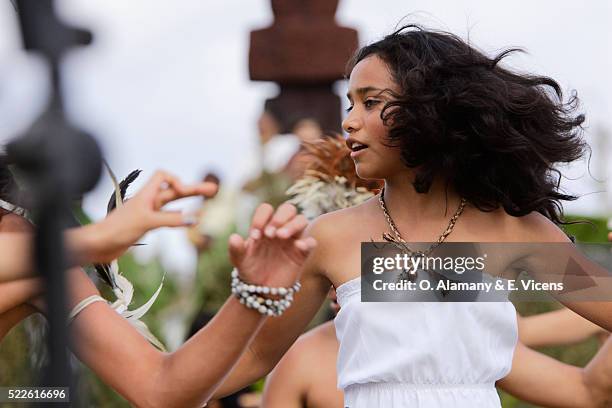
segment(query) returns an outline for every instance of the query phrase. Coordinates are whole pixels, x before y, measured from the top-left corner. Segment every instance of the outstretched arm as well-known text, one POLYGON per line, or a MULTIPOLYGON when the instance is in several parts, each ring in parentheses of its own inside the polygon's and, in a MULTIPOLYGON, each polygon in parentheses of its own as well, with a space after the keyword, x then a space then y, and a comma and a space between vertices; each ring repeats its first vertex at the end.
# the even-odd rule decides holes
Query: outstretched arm
POLYGON ((585 369, 566 364, 531 349, 519 342, 515 349, 511 371, 508 376, 497 382, 497 385, 509 393, 523 400, 539 406, 561 408, 585 408, 608 407, 612 400, 612 340, 609 339, 585 369))
MULTIPOLYGON (((563 283, 563 290, 550 292, 556 299, 569 309, 591 322, 608 331, 612 331, 612 304, 610 300, 612 295, 612 282, 609 271, 597 263, 592 261, 575 246, 560 229, 547 220, 536 224, 529 238, 537 237, 537 242, 544 245, 530 246, 527 255, 520 258, 517 263, 520 269, 528 272, 532 277, 541 282, 563 283)), ((532 242, 528 238, 525 242, 532 242)))
MULTIPOLYGON (((103 381, 137 407, 166 407, 170 406, 201 407, 241 354, 248 343, 266 319, 257 312, 247 309, 235 299, 231 297, 211 321, 179 349, 173 353, 162 353, 155 348, 131 326, 129 322, 119 315, 106 304, 101 302, 94 303, 80 313, 71 326, 75 347, 75 353, 81 361, 92 369, 103 381)), ((72 272, 71 280, 78 283, 74 299, 81 299, 97 293, 96 289, 86 276, 78 280, 73 274, 84 274, 81 270, 72 272)))
POLYGON ((535 347, 559 345, 568 345, 577 343, 586 339, 596 334, 604 331, 602 328, 587 320, 569 309, 564 308, 559 310, 526 317, 517 315, 520 341, 528 347, 535 347))
MULTIPOLYGON (((217 187, 215 183, 201 183, 193 185, 184 185, 175 177, 159 170, 136 195, 114 211, 101 222, 67 230, 64 236, 72 265, 95 262, 104 263, 112 261, 121 255, 143 235, 150 230, 162 227, 173 227, 189 225, 192 221, 179 212, 161 210, 164 205, 177 199, 192 196, 212 197, 216 193, 217 187)), ((31 262, 33 250, 31 234, 20 232, 0 233, 0 282, 31 277, 34 273, 31 262)))
MULTIPOLYGON (((148 343, 130 324, 102 302, 93 303, 78 314, 71 326, 75 340, 76 354, 107 383, 135 405, 147 407, 190 406, 201 407, 235 364, 256 332, 268 318, 256 311, 248 309, 232 296, 210 322, 178 350, 168 354, 160 352, 148 343)), ((280 235, 270 239, 263 236, 261 231, 268 227, 274 211, 270 205, 261 205, 254 215, 250 237, 246 241, 234 234, 230 239, 230 256, 242 279, 253 284, 277 287, 286 287, 298 280, 303 262, 316 243, 312 238, 301 238, 301 234, 306 225, 306 220, 301 216, 291 215, 283 218, 277 226, 280 235)), ((81 300, 98 293, 96 288, 81 270, 72 270, 68 280, 71 285, 72 307, 81 300)), ((274 216, 286 213, 288 205, 280 208, 274 216)))
MULTIPOLYGON (((562 363, 531 349, 520 341, 515 350, 511 373, 496 384, 508 392, 522 399, 535 404, 550 407, 608 407, 612 402, 612 338, 609 338, 585 369, 562 363)), ((574 319, 574 315, 566 314, 560 320, 574 319)), ((541 339, 535 339, 527 333, 527 338, 536 344, 541 339)), ((553 331, 553 327, 549 327, 545 332, 553 331)), ((608 237, 612 242, 612 233, 608 237)), ((521 330, 521 321, 518 328, 521 330)), ((584 324, 580 320, 579 325, 584 324)))

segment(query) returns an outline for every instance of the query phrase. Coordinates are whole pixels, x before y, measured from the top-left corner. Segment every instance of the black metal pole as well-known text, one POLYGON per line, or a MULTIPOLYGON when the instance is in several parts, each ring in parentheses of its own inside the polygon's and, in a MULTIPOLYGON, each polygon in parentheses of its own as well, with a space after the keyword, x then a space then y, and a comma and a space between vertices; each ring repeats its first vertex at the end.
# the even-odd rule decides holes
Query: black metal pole
POLYGON ((87 32, 66 27, 54 15, 53 0, 18 0, 17 7, 24 47, 29 50, 41 53, 48 60, 50 69, 51 99, 48 108, 27 133, 7 146, 8 159, 18 166, 25 176, 33 196, 32 206, 34 221, 37 226, 34 249, 34 267, 45 279, 48 317, 50 328, 49 339, 50 363, 40 385, 52 387, 71 387, 73 383, 68 360, 67 348, 69 341, 66 323, 67 307, 66 302, 67 296, 65 272, 67 265, 63 242, 63 232, 70 222, 70 200, 93 188, 100 175, 102 164, 100 150, 93 138, 73 128, 67 121, 64 115, 61 93, 61 78, 59 65, 62 54, 76 44, 85 44, 91 40, 91 35, 87 32))

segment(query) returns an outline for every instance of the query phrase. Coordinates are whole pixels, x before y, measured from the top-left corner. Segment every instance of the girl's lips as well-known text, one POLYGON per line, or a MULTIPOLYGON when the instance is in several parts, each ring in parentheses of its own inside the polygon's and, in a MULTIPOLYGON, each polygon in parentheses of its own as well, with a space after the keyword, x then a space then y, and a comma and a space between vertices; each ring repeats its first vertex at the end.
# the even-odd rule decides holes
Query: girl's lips
POLYGON ((362 154, 362 153, 368 149, 367 147, 356 151, 352 151, 350 154, 351 159, 352 158, 355 158, 362 154))

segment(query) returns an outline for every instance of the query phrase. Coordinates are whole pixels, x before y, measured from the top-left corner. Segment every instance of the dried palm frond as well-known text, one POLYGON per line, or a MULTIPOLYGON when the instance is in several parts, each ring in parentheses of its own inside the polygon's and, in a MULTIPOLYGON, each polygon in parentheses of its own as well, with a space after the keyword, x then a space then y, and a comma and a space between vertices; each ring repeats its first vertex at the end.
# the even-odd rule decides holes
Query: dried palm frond
POLYGON ((354 163, 350 156, 350 150, 346 145, 341 135, 337 134, 331 134, 323 138, 311 143, 305 143, 304 147, 311 160, 303 177, 291 186, 286 193, 292 197, 289 202, 296 204, 308 219, 313 219, 322 214, 360 204, 374 195, 374 191, 380 188, 380 183, 360 179, 356 173, 354 163))
POLYGON ((323 214, 340 209, 346 208, 360 204, 375 195, 363 187, 353 187, 345 177, 337 176, 330 180, 328 176, 321 173, 317 177, 315 172, 311 172, 299 180, 287 190, 287 194, 293 196, 289 201, 299 207, 302 213, 307 219, 311 220, 323 214))
POLYGON ((330 181, 336 176, 344 177, 349 186, 355 187, 363 187, 371 191, 375 191, 381 188, 381 183, 377 181, 367 180, 360 179, 356 172, 354 163, 350 156, 351 151, 346 144, 344 138, 339 133, 329 133, 322 138, 312 142, 307 142, 302 145, 308 154, 310 162, 307 168, 306 174, 312 174, 324 180, 330 181))

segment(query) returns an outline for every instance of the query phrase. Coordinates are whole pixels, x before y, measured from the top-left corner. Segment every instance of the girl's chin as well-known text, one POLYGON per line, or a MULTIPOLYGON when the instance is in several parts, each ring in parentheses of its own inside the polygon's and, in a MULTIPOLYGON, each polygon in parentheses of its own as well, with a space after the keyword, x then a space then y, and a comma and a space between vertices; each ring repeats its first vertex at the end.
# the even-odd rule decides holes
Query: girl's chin
POLYGON ((361 179, 366 180, 380 180, 386 178, 384 174, 378 169, 373 168, 373 166, 364 164, 356 163, 356 173, 361 179))

